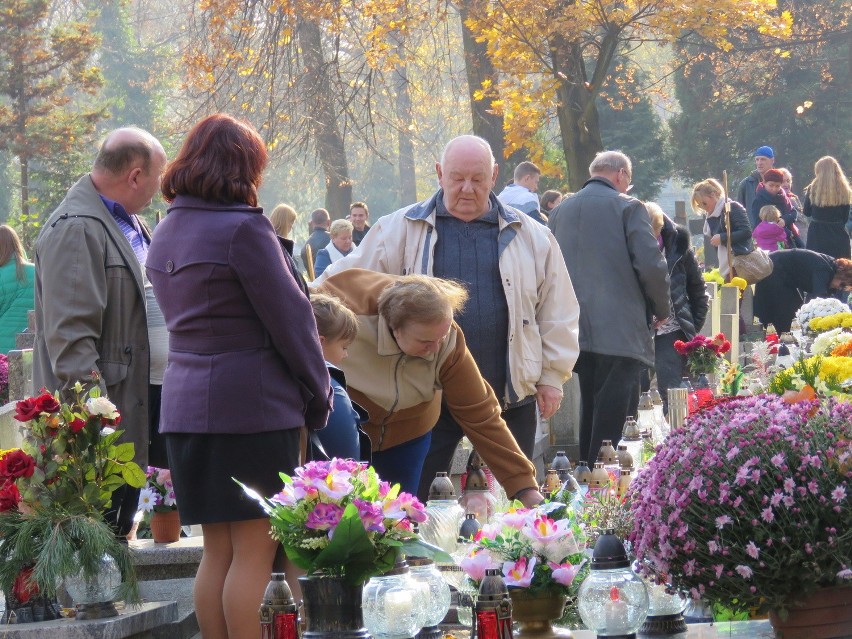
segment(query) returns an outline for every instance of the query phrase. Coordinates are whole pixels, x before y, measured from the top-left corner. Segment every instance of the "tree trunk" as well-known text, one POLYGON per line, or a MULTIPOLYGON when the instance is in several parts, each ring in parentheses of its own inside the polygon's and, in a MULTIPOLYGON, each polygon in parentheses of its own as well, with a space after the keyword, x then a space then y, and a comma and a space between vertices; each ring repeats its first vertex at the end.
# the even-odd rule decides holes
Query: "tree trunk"
MULTIPOLYGON (((602 77, 597 71, 591 83, 587 77, 583 55, 578 45, 558 39, 551 43, 555 77, 559 82, 557 92, 557 116, 569 180, 569 189, 574 192, 579 191, 589 176, 588 167, 598 152, 603 150, 598 113, 595 100, 602 77)), ((597 65, 609 66, 608 56, 598 59, 597 65)))
POLYGON ((352 185, 349 175, 344 140, 337 122, 334 97, 331 87, 332 79, 323 55, 321 30, 318 25, 309 21, 300 21, 298 31, 306 69, 304 86, 309 110, 309 125, 316 146, 317 154, 325 175, 326 187, 325 207, 333 219, 346 218, 352 198, 352 185))
POLYGON ((473 34, 464 23, 470 15, 485 8, 486 3, 482 0, 460 0, 457 5, 462 24, 462 32, 465 64, 472 119, 473 134, 485 139, 490 145, 499 166, 496 190, 499 192, 503 185, 512 178, 512 173, 509 169, 522 160, 515 154, 507 160, 504 156, 505 149, 503 123, 503 116, 494 112, 491 108, 489 99, 476 100, 473 93, 481 89, 484 80, 490 80, 493 86, 497 85, 498 74, 487 52, 487 45, 483 42, 477 42, 473 34))

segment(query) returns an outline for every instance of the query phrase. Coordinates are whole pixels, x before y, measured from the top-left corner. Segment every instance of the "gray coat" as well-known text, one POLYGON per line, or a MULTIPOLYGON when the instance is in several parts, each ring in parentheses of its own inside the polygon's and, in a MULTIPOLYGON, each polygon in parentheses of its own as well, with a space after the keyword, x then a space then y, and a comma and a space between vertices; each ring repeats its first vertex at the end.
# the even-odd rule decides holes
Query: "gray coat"
POLYGON ((670 303, 668 269, 652 231, 647 210, 639 200, 618 192, 607 179, 594 176, 576 193, 562 202, 550 220, 550 226, 562 251, 580 306, 579 350, 598 354, 627 357, 639 360, 649 366, 654 366, 654 350, 649 324, 652 315, 661 318, 669 317, 670 303))
POLYGON ((101 376, 100 387, 121 412, 125 440, 135 444, 135 461, 142 466, 147 464, 148 440, 148 419, 149 349, 145 301, 141 266, 130 244, 100 198, 87 174, 76 183, 44 225, 35 247, 36 284, 35 299, 36 336, 33 357, 33 382, 36 389, 44 387, 50 391, 67 391, 76 381, 91 382, 93 371, 101 376))

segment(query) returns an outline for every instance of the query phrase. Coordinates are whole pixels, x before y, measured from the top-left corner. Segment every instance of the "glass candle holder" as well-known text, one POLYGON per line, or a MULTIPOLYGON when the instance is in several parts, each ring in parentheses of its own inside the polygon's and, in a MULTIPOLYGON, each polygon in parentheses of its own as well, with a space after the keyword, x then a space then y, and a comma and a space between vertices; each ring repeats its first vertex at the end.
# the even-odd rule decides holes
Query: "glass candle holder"
POLYGON ((364 587, 362 598, 363 617, 365 626, 374 639, 407 639, 413 637, 420 628, 421 617, 420 612, 421 602, 415 599, 421 594, 421 589, 412 582, 407 566, 404 571, 397 569, 383 575, 372 577, 364 587))

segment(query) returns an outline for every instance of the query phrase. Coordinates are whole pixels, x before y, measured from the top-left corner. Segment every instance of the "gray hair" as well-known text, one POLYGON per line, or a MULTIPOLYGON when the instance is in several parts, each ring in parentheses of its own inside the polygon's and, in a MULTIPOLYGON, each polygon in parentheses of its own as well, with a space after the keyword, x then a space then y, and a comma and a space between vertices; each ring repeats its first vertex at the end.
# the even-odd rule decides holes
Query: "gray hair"
POLYGON ((632 163, 628 156, 620 151, 602 151, 597 154, 589 167, 589 173, 592 175, 603 173, 614 173, 619 171, 625 169, 632 174, 632 163))
POLYGON ((443 168, 446 156, 451 147, 458 143, 464 142, 473 143, 487 151, 489 158, 490 169, 493 169, 496 161, 489 143, 481 137, 473 135, 463 135, 455 137, 447 143, 442 152, 440 159, 440 164, 443 168))
POLYGON ((329 234, 333 237, 337 236, 339 234, 347 231, 351 232, 355 229, 353 225, 350 221, 343 219, 337 219, 332 222, 329 230, 329 234))

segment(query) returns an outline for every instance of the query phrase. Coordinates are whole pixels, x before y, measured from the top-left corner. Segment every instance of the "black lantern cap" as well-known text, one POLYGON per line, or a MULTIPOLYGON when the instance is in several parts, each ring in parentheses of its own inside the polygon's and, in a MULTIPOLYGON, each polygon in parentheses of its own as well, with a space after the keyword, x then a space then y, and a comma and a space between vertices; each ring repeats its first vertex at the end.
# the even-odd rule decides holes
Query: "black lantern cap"
POLYGON ((629 568, 630 565, 625 548, 621 541, 614 533, 614 529, 607 529, 604 534, 599 537, 595 544, 592 557, 591 570, 603 570, 629 568))

